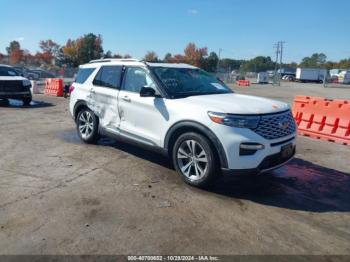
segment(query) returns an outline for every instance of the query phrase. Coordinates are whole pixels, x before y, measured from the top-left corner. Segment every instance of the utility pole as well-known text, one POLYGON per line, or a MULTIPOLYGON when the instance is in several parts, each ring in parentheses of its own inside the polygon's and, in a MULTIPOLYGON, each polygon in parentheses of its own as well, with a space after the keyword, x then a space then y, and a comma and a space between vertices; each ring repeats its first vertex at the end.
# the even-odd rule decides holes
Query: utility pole
POLYGON ((276 53, 275 66, 274 75, 273 84, 275 85, 277 82, 277 75, 278 61, 280 50, 280 42, 277 42, 274 46, 275 50, 276 48, 276 53))
POLYGON ((280 43, 280 74, 282 70, 282 62, 283 50, 283 46, 285 42, 286 41, 282 41, 278 42, 280 43))
POLYGON ((282 61, 283 55, 283 46, 285 43, 285 41, 278 41, 274 46, 274 47, 276 50, 275 70, 274 75, 274 84, 276 84, 277 83, 277 79, 278 77, 278 85, 280 85, 280 75, 282 71, 283 59, 282 61), (279 67, 280 74, 277 74, 277 68, 279 67), (279 65, 278 67, 278 63, 279 61, 279 65))
POLYGON ((217 70, 216 71, 218 75, 219 72, 219 67, 221 56, 221 52, 224 50, 221 48, 219 48, 218 59, 217 66, 217 70))

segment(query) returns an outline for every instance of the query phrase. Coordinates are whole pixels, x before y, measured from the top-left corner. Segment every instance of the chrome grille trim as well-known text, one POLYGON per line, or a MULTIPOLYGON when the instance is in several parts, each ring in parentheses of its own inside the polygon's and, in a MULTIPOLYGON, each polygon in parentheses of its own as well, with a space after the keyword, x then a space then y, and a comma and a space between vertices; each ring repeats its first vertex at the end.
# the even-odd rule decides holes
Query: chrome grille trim
POLYGON ((266 139, 273 140, 271 139, 276 139, 288 136, 292 134, 296 131, 296 126, 295 121, 292 114, 290 110, 286 111, 288 112, 284 112, 275 114, 262 115, 257 128, 251 129, 258 134, 266 139))

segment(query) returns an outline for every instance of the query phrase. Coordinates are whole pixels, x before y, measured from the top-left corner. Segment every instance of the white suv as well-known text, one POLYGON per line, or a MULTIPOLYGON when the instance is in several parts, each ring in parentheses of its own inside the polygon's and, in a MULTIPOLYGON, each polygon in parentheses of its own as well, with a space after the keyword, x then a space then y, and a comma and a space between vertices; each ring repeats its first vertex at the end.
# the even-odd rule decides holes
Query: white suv
POLYGON ((92 61, 80 67, 77 77, 71 88, 70 111, 76 123, 79 136, 86 143, 94 143, 101 134, 116 138, 121 138, 169 155, 177 171, 188 184, 203 187, 210 185, 221 173, 260 173, 283 165, 295 155, 296 125, 289 106, 284 103, 263 98, 236 94, 222 82, 201 69, 185 64, 147 63, 132 59, 104 59, 92 61))

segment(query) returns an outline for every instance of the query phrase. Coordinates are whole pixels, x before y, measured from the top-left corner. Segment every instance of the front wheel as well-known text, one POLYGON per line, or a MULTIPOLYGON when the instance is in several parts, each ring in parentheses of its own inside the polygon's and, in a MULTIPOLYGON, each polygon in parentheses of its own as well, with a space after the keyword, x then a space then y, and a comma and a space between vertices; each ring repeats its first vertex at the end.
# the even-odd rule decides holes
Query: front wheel
POLYGON ((172 157, 175 168, 184 180, 187 183, 193 186, 205 188, 213 184, 213 183, 218 176, 218 166, 215 154, 209 141, 207 138, 197 133, 189 132, 191 133, 186 133, 180 136, 174 144, 172 157))
POLYGON ((95 143, 98 139, 98 120, 94 113, 89 109, 87 108, 83 108, 78 114, 76 121, 77 129, 79 136, 83 142, 88 143, 95 143))

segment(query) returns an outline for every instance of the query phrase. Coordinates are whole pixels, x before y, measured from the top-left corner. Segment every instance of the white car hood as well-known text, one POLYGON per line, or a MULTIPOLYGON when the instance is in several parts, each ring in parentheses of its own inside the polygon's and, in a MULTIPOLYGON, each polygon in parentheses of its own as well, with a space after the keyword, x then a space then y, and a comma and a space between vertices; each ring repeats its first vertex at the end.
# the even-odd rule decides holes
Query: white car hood
POLYGON ((27 79, 21 76, 0 76, 0 81, 3 80, 7 81, 11 81, 12 79, 12 81, 17 80, 27 80, 27 79))
POLYGON ((214 111, 223 113, 240 114, 258 114, 273 113, 287 110, 290 108, 288 104, 283 102, 278 101, 260 97, 244 95, 233 93, 227 94, 206 95, 198 96, 192 96, 185 98, 186 102, 194 105, 203 106, 210 111, 214 111))

